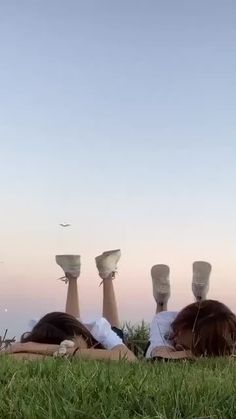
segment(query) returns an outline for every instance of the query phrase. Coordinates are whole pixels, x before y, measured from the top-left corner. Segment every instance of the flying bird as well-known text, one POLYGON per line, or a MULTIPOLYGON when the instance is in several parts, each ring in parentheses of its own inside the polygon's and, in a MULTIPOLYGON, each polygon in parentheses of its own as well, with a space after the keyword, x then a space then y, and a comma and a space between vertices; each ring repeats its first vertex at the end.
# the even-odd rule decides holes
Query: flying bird
POLYGON ((60 223, 59 225, 62 227, 68 227, 72 225, 68 223, 67 223, 60 223))

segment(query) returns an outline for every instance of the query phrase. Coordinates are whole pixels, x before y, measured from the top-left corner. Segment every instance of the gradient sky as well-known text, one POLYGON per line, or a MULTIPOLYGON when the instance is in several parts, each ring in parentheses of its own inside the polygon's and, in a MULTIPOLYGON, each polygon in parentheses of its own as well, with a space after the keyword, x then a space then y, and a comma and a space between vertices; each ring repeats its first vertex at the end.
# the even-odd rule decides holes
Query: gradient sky
POLYGON ((62 273, 54 261, 54 254, 71 252, 82 254, 82 270, 80 288, 82 317, 87 320, 101 315, 102 296, 93 258, 106 249, 121 248, 122 256, 116 285, 121 319, 135 321, 145 318, 149 320, 154 310, 149 267, 156 263, 168 263, 171 267, 172 297, 169 308, 178 309, 192 301, 191 290, 191 264, 195 259, 209 260, 213 266, 210 296, 222 300, 235 311, 236 277, 235 243, 236 239, 236 198, 235 189, 236 167, 235 77, 236 71, 236 4, 234 0, 221 1, 157 0, 82 1, 30 0, 1 0, 0 5, 0 173, 1 194, 0 260, 5 262, 0 264, 0 332, 9 326, 10 334, 25 330, 29 318, 40 316, 48 311, 64 309, 66 286, 56 280, 62 273), (71 229, 62 229, 57 224, 64 221, 72 223, 71 229))

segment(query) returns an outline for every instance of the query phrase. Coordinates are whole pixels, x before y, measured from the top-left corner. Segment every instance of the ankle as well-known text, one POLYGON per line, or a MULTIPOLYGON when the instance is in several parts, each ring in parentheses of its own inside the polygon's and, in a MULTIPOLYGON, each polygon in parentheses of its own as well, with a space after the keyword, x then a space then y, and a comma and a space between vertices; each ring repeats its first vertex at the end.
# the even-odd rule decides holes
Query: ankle
POLYGON ((103 275, 99 275, 104 283, 106 280, 106 283, 109 282, 115 278, 115 272, 113 272, 109 273, 109 274, 105 276, 103 275))
POLYGON ((157 305, 156 312, 157 313, 165 311, 167 311, 167 303, 161 303, 156 301, 157 305))
POLYGON ((74 281, 78 279, 78 277, 77 276, 73 276, 73 275, 67 272, 65 272, 65 277, 66 277, 68 281, 74 281))

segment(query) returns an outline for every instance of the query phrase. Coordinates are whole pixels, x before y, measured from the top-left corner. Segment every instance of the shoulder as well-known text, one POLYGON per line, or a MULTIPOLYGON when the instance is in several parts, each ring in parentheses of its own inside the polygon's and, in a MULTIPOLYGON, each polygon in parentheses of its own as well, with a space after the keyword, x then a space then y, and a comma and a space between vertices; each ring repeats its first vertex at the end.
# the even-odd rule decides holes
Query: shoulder
POLYGON ((107 329, 111 328, 111 326, 109 322, 103 317, 102 317, 90 322, 87 322, 83 323, 86 328, 91 332, 91 331, 96 329, 99 328, 100 330, 103 329, 107 329))
POLYGON ((109 333, 111 330, 111 324, 103 317, 101 317, 94 322, 90 330, 90 332, 95 338, 96 339, 102 335, 109 333))

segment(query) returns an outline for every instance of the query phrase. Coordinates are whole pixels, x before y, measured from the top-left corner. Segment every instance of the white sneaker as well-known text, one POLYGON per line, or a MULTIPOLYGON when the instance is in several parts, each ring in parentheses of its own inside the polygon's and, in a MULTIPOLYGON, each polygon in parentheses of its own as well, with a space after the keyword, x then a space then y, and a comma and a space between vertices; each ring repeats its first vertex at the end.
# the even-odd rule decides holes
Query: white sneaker
POLYGON ((162 306, 167 303, 170 297, 170 288, 169 275, 170 271, 169 266, 161 264, 157 264, 159 265, 154 265, 151 270, 152 281, 153 287, 153 295, 158 305, 162 306))
POLYGON ((100 255, 95 258, 97 268, 99 272, 99 276, 103 279, 106 279, 111 276, 113 279, 115 276, 116 271, 117 273, 117 264, 121 256, 121 252, 118 248, 117 250, 113 250, 104 252, 100 255))
POLYGON ((206 296, 209 289, 209 279, 211 271, 211 267, 210 263, 202 261, 195 261, 193 264, 192 291, 197 301, 200 301, 206 299, 206 296))
POLYGON ((80 260, 80 255, 56 255, 56 262, 63 270, 65 274, 65 276, 58 279, 64 280, 66 283, 71 277, 75 278, 78 278, 80 274, 81 263, 80 260))

